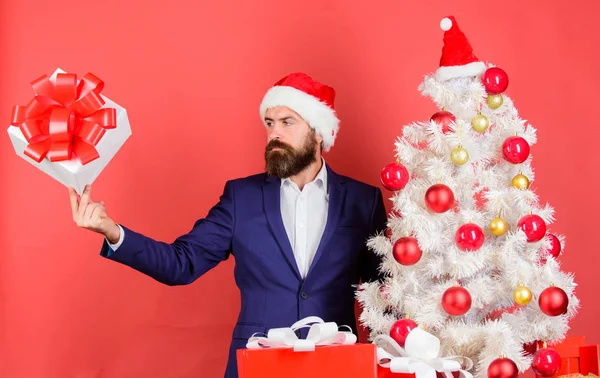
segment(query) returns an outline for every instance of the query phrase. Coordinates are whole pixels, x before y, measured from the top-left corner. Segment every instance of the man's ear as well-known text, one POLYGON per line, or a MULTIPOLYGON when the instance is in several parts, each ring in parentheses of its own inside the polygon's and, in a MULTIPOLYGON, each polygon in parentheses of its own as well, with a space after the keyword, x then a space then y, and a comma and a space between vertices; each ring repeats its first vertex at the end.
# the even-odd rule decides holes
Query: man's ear
POLYGON ((317 134, 316 133, 316 138, 317 144, 318 142, 321 146, 322 148, 323 144, 323 139, 321 135, 317 134))

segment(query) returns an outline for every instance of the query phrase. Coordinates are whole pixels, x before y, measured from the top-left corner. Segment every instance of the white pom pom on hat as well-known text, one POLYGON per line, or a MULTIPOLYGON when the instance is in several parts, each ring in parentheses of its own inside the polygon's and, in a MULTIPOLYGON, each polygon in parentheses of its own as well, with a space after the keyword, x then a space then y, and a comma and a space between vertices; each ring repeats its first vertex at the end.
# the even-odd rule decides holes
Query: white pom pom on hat
POLYGON ((448 18, 446 17, 442 19, 440 23, 440 28, 445 31, 449 31, 452 26, 452 21, 448 18))

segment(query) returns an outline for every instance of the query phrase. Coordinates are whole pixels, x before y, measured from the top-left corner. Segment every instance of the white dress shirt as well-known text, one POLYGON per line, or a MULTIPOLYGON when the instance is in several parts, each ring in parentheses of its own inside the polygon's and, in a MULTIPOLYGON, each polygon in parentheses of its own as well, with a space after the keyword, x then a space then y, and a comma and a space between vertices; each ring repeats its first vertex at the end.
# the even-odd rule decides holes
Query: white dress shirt
MULTIPOLYGON (((314 258, 326 225, 327 219, 329 199, 327 181, 327 172, 325 162, 322 157, 322 167, 315 179, 311 182, 307 183, 301 191, 290 178, 282 179, 280 190, 280 202, 281 214, 285 229, 290 242, 300 274, 305 278, 314 258)), ((108 243, 112 250, 116 251, 122 243, 125 237, 123 228, 119 225, 120 231, 120 240, 115 244, 108 243)))
POLYGON ((329 199, 327 181, 327 172, 324 160, 322 160, 322 167, 315 179, 305 185, 302 192, 291 179, 287 178, 281 181, 281 194, 280 199, 281 213, 286 232, 292 248, 300 274, 304 278, 307 274, 315 255, 327 222, 328 205, 329 199))

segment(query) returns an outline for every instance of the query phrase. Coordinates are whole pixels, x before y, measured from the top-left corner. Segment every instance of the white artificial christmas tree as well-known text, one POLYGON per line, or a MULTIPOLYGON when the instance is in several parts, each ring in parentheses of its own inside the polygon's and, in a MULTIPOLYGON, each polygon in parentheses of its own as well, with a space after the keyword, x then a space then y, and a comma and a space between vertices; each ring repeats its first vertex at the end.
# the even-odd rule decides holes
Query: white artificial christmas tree
MULTIPOLYGON (((387 166, 382 173, 382 183, 393 192, 393 209, 388 220, 388 234, 373 236, 368 242, 369 247, 383 258, 381 269, 387 276, 387 282, 362 284, 356 295, 363 308, 360 322, 370 329, 372 339, 379 335, 397 336, 412 321, 441 341, 440 356, 466 356, 475 363, 471 371, 475 377, 507 378, 506 373, 498 373, 496 364, 507 363, 516 370, 523 372, 531 366, 532 356, 524 351, 524 345, 538 341, 551 345, 562 340, 578 307, 573 276, 561 271, 558 257, 564 244, 564 236, 551 234, 548 227, 554 220, 554 209, 548 204, 542 205, 529 184, 534 178, 529 147, 536 143, 536 130, 520 117, 510 98, 503 93, 508 85, 508 78, 504 71, 478 60, 453 17, 447 17, 439 24, 444 31, 444 45, 439 70, 426 77, 419 88, 422 94, 431 98, 441 110, 428 121, 412 123, 404 127, 402 135, 396 142, 397 162, 387 166)), ((548 375, 552 372, 535 372, 548 375)))

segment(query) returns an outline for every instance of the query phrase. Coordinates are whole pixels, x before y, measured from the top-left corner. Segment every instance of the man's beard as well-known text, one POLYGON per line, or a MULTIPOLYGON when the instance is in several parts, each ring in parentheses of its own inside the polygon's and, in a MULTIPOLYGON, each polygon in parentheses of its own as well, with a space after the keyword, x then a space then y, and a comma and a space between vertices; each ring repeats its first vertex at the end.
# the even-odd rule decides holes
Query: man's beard
POLYGON ((280 178, 287 178, 296 175, 306 168, 312 163, 316 161, 316 150, 318 144, 314 133, 310 133, 307 137, 303 146, 300 150, 296 150, 290 146, 278 140, 271 140, 266 147, 265 152, 266 169, 268 174, 280 178), (281 148, 277 151, 272 151, 273 148, 281 148))

